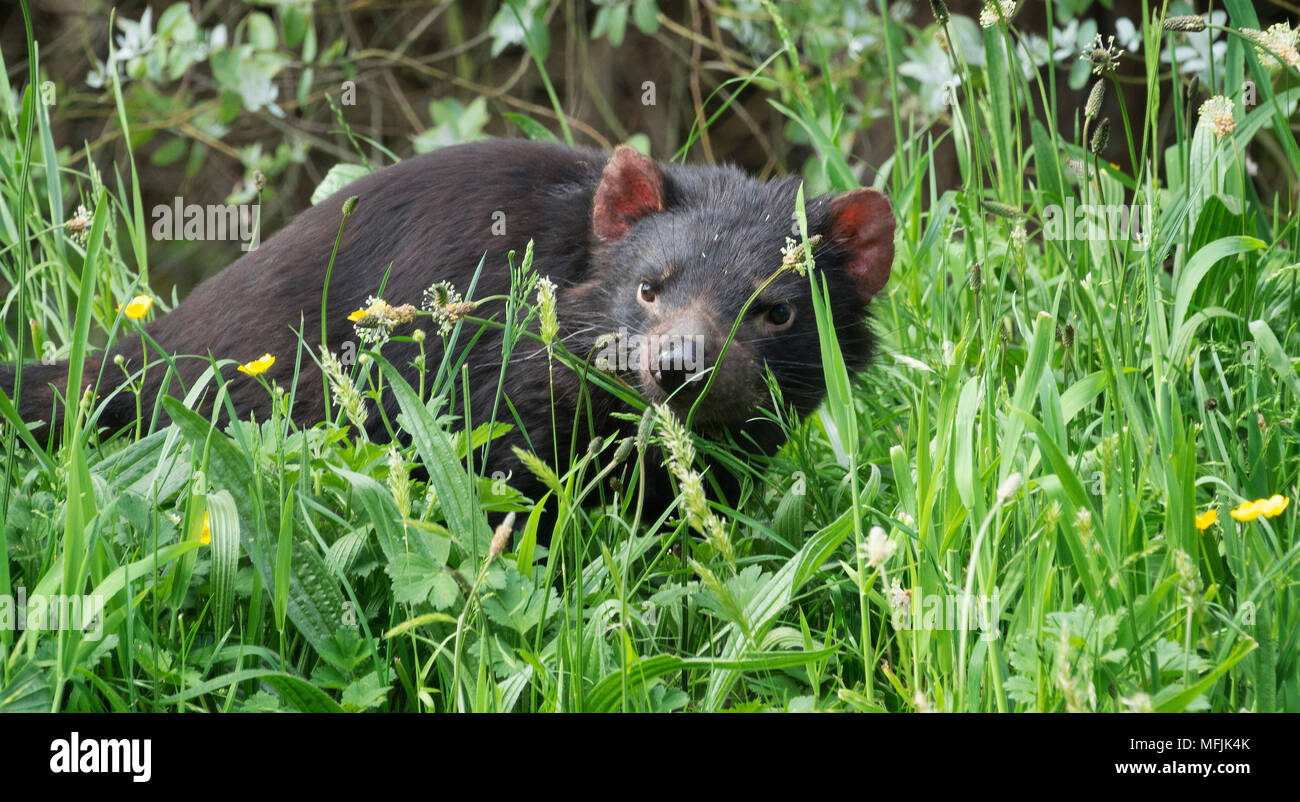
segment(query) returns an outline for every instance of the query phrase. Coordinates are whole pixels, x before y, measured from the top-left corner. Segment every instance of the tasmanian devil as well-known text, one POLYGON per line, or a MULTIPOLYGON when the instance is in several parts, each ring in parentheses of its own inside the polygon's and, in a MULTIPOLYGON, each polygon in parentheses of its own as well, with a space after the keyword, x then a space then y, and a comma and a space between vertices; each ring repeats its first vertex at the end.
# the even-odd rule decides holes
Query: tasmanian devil
MULTIPOLYGON (((698 400, 694 421, 701 429, 730 432, 756 450, 773 451, 781 441, 780 430, 756 412, 770 398, 765 376, 770 368, 786 402, 805 415, 822 399, 825 389, 808 278, 785 270, 749 305, 725 354, 722 347, 752 293, 781 266, 796 203, 797 179, 760 182, 731 167, 662 165, 625 146, 611 154, 519 140, 492 140, 443 148, 372 173, 304 212, 270 239, 200 285, 176 309, 145 327, 148 335, 175 358, 181 381, 192 384, 209 364, 208 355, 246 363, 268 352, 278 358, 264 377, 288 389, 301 336, 306 343, 292 416, 306 426, 326 415, 321 371, 317 364, 322 296, 346 198, 356 196, 330 273, 326 303, 328 348, 335 351, 357 336, 348 315, 379 293, 391 306, 420 305, 426 289, 443 280, 464 293, 482 259, 476 299, 510 292, 508 255, 534 241, 534 270, 554 282, 560 338, 572 354, 586 356, 611 334, 638 339, 642 348, 612 366, 648 400, 668 403, 681 417, 698 400), (698 398, 708 373, 714 373, 706 397, 698 398)), ((591 433, 610 434, 624 425, 610 414, 626 407, 604 391, 588 390, 587 424, 573 431, 583 385, 575 371, 554 369, 534 340, 519 343, 505 375, 500 404, 501 332, 489 327, 476 341, 468 359, 471 422, 478 424, 493 416, 517 427, 491 448, 487 470, 511 473, 513 485, 536 499, 542 488, 506 445, 526 445, 542 456, 567 455, 575 434, 583 451, 591 433)), ((865 319, 868 302, 886 285, 893 257, 894 214, 884 194, 861 189, 808 201, 805 211, 817 269, 827 283, 841 346, 850 370, 865 366, 873 344, 865 319)), ((130 393, 111 391, 143 359, 139 337, 130 337, 87 361, 84 374, 103 398, 96 423, 113 430, 136 421, 136 401, 130 393)), ((53 391, 65 391, 67 365, 25 365, 19 407, 25 421, 58 421, 53 391)), ((271 401, 258 381, 229 367, 224 372, 235 410, 267 418, 271 401)), ((413 342, 395 340, 381 352, 416 385, 413 342)), ((164 369, 151 363, 142 390, 142 409, 152 410, 164 369)), ((425 341, 430 366, 438 364, 442 346, 434 329, 425 341)), ((380 416, 372 410, 367 425, 373 438, 387 438, 380 416)), ((502 306, 485 303, 473 313, 485 319, 501 312, 502 306)), ((0 368, 0 387, 13 392, 13 369, 0 368)), ((420 318, 391 332, 408 335, 429 320, 420 318)), ((667 500, 665 478, 658 474, 651 492, 667 500)), ((390 421, 396 418, 392 397, 383 400, 390 421)), ((183 396, 175 380, 167 393, 183 396)))

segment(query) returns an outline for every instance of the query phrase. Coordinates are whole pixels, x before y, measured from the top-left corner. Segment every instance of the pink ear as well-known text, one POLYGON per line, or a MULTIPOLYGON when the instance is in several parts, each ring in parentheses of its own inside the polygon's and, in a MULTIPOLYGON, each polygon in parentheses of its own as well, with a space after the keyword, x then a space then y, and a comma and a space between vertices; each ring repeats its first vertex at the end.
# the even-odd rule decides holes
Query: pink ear
POLYGON ((855 282, 860 299, 865 303, 884 288, 889 278, 894 254, 893 236, 895 221, 890 202, 884 194, 872 189, 856 189, 840 195, 831 200, 829 208, 831 217, 831 241, 850 252, 845 270, 855 282))
POLYGON ((664 209, 662 174, 654 161, 628 146, 620 145, 605 167, 594 198, 593 229, 597 237, 603 242, 613 242, 622 238, 634 222, 647 215, 664 209))

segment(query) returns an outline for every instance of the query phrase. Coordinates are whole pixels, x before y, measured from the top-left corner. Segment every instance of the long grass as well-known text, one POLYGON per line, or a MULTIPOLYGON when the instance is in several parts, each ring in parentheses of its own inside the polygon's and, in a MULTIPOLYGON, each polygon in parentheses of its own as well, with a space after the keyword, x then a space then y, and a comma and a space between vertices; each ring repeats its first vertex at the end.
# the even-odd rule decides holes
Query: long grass
MULTIPOLYGON (((979 53, 965 52, 950 25, 885 30, 884 45, 947 33, 952 71, 963 79, 944 118, 924 125, 905 113, 898 72, 889 74, 895 153, 867 172, 844 154, 852 133, 835 110, 847 87, 809 79, 823 66, 800 59, 797 34, 765 3, 783 49, 762 65, 791 79, 770 98, 816 148, 815 179, 833 192, 872 182, 891 196, 900 222, 893 280, 871 306, 881 353, 864 375, 850 377, 819 307, 829 400, 805 422, 785 419, 790 444, 755 468, 731 446, 695 441, 697 451, 744 474, 738 503, 643 517, 639 487, 655 441, 683 453, 672 425, 628 396, 638 435, 572 443, 572 469, 556 473, 557 454, 525 455, 549 491, 532 506, 500 479, 473 471, 513 413, 504 395, 494 421, 465 421, 464 352, 483 326, 501 327, 506 343, 538 348, 537 265, 521 253, 506 315, 460 321, 446 338, 445 356, 412 387, 376 346, 345 377, 362 395, 393 394, 409 446, 371 443, 340 406, 332 420, 301 430, 283 413, 219 430, 176 397, 161 402, 174 425, 159 429, 157 410, 141 409, 139 428, 104 440, 92 432, 95 402, 69 395, 64 445, 43 452, 3 398, 5 464, 0 593, 99 595, 107 601, 99 633, 0 631, 0 710, 605 711, 631 710, 1300 711, 1299 504, 1240 522, 1230 513, 1245 501, 1299 495, 1297 271, 1300 255, 1293 192, 1265 202, 1253 188, 1242 153, 1258 140, 1300 164, 1290 121, 1300 93, 1293 68, 1268 69, 1253 41, 1236 35, 1214 93, 1229 96, 1235 128, 1220 137, 1208 120, 1160 113, 1184 101, 1156 56, 1167 36, 1144 3, 1145 109, 1109 122, 1111 149, 1091 150, 1102 119, 1059 113, 1056 73, 1025 68, 1014 19, 982 29, 979 53), (1151 211, 1142 242, 1110 227, 1100 239, 1058 238, 1047 221, 1070 201, 1151 211), (935 153, 953 147, 961 186, 941 191, 935 153), (515 544, 503 552, 487 514, 516 511, 515 544), (1253 77, 1259 103, 1243 105, 1245 76, 1253 77)), ((133 326, 115 308, 141 289, 146 232, 137 178, 63 169, 36 96, 36 59, 20 107, 0 92, 0 193, 4 199, 5 357, 71 359, 75 379, 88 352, 133 326), (93 211, 87 240, 68 236, 64 205, 78 194, 93 211)), ((545 345, 552 371, 583 370, 588 356, 545 345)), ((1227 2, 1234 28, 1258 27, 1247 2, 1227 2)), ((220 388, 212 372, 189 395, 220 388)))

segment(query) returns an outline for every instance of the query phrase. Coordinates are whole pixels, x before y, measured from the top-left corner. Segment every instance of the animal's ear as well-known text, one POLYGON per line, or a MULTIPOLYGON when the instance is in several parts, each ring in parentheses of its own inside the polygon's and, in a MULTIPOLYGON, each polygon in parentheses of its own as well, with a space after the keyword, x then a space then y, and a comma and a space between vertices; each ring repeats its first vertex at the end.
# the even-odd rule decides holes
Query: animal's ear
POLYGON ((829 203, 831 243, 848 252, 845 269, 854 282, 861 300, 865 303, 883 289, 889 278, 894 254, 893 240, 895 221, 890 202, 884 194, 872 189, 856 189, 834 197, 829 203))
POLYGON ((662 174, 654 161, 628 146, 620 144, 604 168, 601 180, 594 197, 593 231, 602 242, 613 242, 621 239, 636 221, 647 215, 664 209, 664 191, 662 174))

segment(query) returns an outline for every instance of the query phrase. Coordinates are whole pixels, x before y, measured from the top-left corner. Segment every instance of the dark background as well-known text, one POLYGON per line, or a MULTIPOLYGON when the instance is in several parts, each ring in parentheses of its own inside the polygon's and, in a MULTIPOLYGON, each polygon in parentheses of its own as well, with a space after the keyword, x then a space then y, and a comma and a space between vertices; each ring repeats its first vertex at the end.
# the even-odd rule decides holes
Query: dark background
MULTIPOLYGON (((315 3, 312 18, 322 50, 338 39, 347 46, 332 64, 314 66, 314 83, 305 105, 294 100, 304 63, 292 63, 276 77, 283 119, 266 112, 241 113, 220 138, 205 138, 188 123, 193 111, 218 102, 206 64, 199 64, 176 82, 151 87, 138 80, 125 85, 145 210, 181 195, 188 202, 221 203, 252 184, 253 168, 240 159, 241 150, 257 143, 268 153, 287 143, 299 143, 306 156, 269 173, 263 196, 263 237, 268 236, 310 203, 310 194, 334 163, 358 160, 323 93, 338 97, 343 80, 355 80, 357 104, 339 108, 355 134, 383 144, 401 158, 413 155, 412 138, 431 127, 429 102, 453 97, 465 105, 482 96, 489 115, 484 135, 522 136, 521 129, 502 114, 523 113, 559 133, 542 77, 525 48, 511 45, 494 58, 489 26, 501 3, 434 0, 354 0, 315 3), (166 164, 157 154, 176 138, 199 140, 204 154, 197 166, 184 158, 166 164)), ((748 25, 760 40, 773 34, 766 17, 737 10, 741 4, 711 0, 659 0, 659 30, 648 36, 629 23, 625 40, 617 47, 589 33, 601 5, 583 0, 555 0, 546 6, 550 46, 545 65, 579 144, 607 148, 636 133, 647 136, 653 156, 666 160, 685 142, 702 101, 725 80, 747 73, 767 55, 736 35, 748 25), (641 85, 648 80, 656 82, 657 104, 643 106, 641 85)), ((116 168, 129 183, 125 145, 110 90, 88 86, 84 76, 108 55, 109 11, 134 21, 150 6, 155 23, 170 3, 31 0, 33 23, 45 74, 57 84, 58 102, 50 111, 57 146, 72 150, 64 164, 83 171, 86 149, 112 187, 116 168)), ((789 121, 769 104, 777 90, 750 86, 685 157, 690 161, 734 162, 761 176, 799 171, 813 151, 791 138, 789 121)), ((853 77, 851 161, 866 184, 895 148, 883 49, 879 41, 852 55, 844 51, 826 54, 832 72, 853 77)), ((240 254, 211 244, 153 241, 150 245, 152 284, 162 294, 183 293, 240 254)), ((878 2, 812 3, 821 12, 812 28, 791 30, 798 43, 834 40, 826 9, 842 9, 845 30, 879 35, 878 2)), ((27 81, 26 39, 18 4, 0 1, 0 46, 11 85, 18 91, 27 81)), ((251 10, 277 14, 276 6, 194 0, 190 11, 203 29, 223 22, 231 32, 251 10)), ((1066 132, 1075 130, 1087 88, 1072 93, 1065 85, 1066 64, 1058 63, 1060 126, 1066 132)), ((1130 54, 1118 72, 1131 116, 1141 117, 1142 65, 1130 54)), ((917 33, 935 23, 929 3, 890 3, 891 14, 917 33)), ((1088 12, 1102 32, 1113 30, 1113 18, 1141 14, 1137 3, 1093 3, 1088 12)), ((1016 29, 1045 35, 1045 2, 1024 2, 1015 19, 1016 29)), ((935 154, 941 189, 959 184, 950 139, 935 154)), ((1286 8, 1275 2, 1256 3, 1263 24, 1285 18, 1286 8)), ((822 72, 822 60, 810 48, 802 54, 812 88, 822 72)), ((951 12, 978 18, 980 0, 953 0, 951 12)), ((376 166, 391 161, 376 146, 362 144, 376 166)), ((937 139, 947 128, 946 121, 917 118, 917 129, 933 123, 937 139)), ((1119 100, 1109 92, 1102 116, 1117 114, 1119 100)), ((1123 164, 1125 149, 1113 141, 1108 157, 1123 164)), ((795 20, 800 3, 781 2, 778 6, 795 20)), ((727 89, 705 107, 710 111, 732 92, 727 89)))

